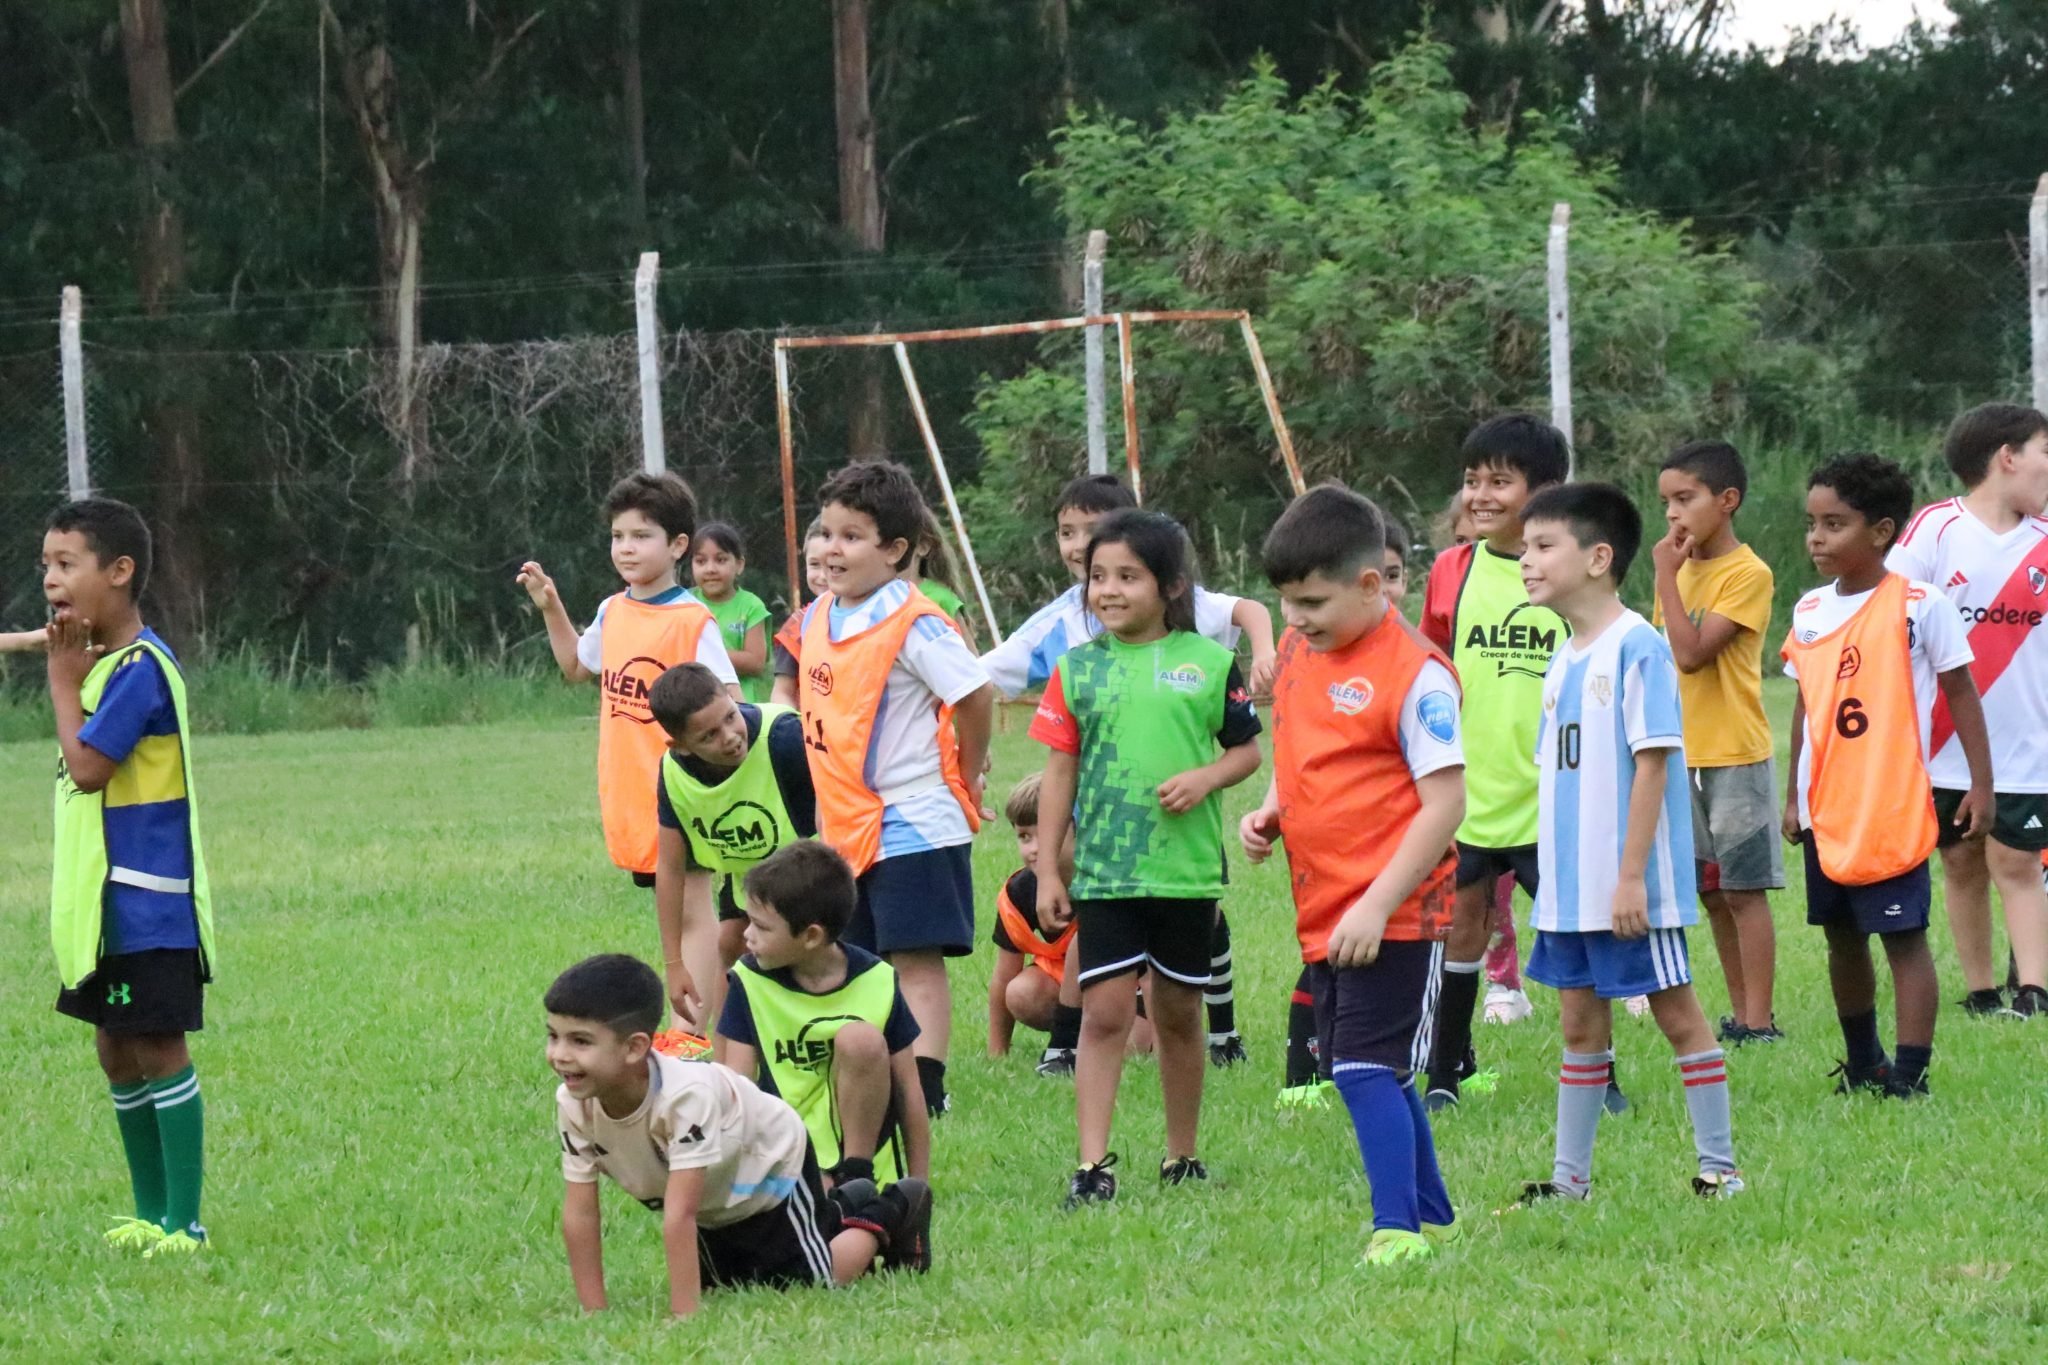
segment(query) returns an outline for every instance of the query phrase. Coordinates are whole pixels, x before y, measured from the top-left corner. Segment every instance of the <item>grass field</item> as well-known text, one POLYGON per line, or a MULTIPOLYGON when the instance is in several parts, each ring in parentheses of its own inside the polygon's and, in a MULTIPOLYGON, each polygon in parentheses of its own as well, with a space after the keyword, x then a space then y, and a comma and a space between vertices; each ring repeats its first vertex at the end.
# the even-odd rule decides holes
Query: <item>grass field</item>
MULTIPOLYGON (((1782 1046, 1732 1056, 1737 1145, 1751 1192, 1726 1206, 1692 1199, 1690 1137, 1669 1051, 1648 1021, 1617 1021, 1620 1066, 1635 1112, 1603 1124, 1591 1205, 1493 1218, 1523 1179, 1548 1175, 1557 1045, 1554 998, 1539 990, 1537 1019, 1478 1037, 1504 1083, 1438 1125, 1442 1165, 1472 1235, 1438 1261, 1368 1274, 1357 1268, 1370 1213, 1343 1113, 1275 1117, 1285 995, 1297 968, 1283 872, 1242 868, 1231 896, 1241 1013, 1254 1063, 1211 1078, 1202 1128, 1212 1187, 1161 1193, 1148 1178, 1162 1144, 1155 1070, 1130 1067, 1116 1134, 1127 1192, 1114 1208, 1067 1216, 1058 1208, 1073 1151, 1070 1087, 1031 1074, 1032 1044, 998 1063, 981 1056, 989 950, 958 964, 954 1112, 936 1128, 937 1265, 927 1279, 872 1279, 847 1292, 712 1296, 693 1322, 668 1324, 657 1218, 606 1190, 611 1313, 589 1320, 577 1313, 556 1231, 560 1189, 539 996, 556 971, 593 950, 656 951, 650 900, 605 865, 594 814, 590 722, 204 738, 198 755, 223 954, 197 1056, 209 1113, 208 1255, 185 1264, 141 1263, 102 1248, 97 1233, 128 1197, 113 1121, 84 1028, 55 1016, 45 925, 50 745, 0 746, 0 1028, 13 1078, 0 1154, 0 1358, 16 1361, 883 1359, 2029 1359, 2048 1347, 2046 1026, 1975 1023, 1944 1009, 1929 1104, 1835 1099, 1825 1075, 1839 1051, 1817 933, 1803 927, 1797 886, 1779 899, 1782 1046)), ((977 886, 990 893, 1011 867, 1008 835, 992 829, 977 849, 977 886)), ((1693 933, 1694 964, 1710 1014, 1726 1007, 1705 928, 1693 933)), ((1036 761, 1015 720, 998 747, 999 784, 1036 761)), ((1940 931, 1945 997, 1960 984, 1940 931)))

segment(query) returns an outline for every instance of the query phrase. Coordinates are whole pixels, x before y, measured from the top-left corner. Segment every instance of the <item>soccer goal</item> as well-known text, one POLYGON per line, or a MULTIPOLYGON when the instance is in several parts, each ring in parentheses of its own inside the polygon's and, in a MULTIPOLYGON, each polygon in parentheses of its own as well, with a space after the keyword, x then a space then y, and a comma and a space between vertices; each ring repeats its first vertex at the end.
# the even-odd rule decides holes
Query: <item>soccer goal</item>
POLYGON ((1237 323, 1292 487, 1298 496, 1306 487, 1272 379, 1249 313, 1243 310, 1146 310, 922 331, 779 337, 773 342, 785 539, 792 602, 803 600, 802 549, 798 537, 798 502, 791 399, 791 351, 834 348, 885 347, 893 351, 915 423, 927 453, 980 608, 995 643, 1003 639, 920 387, 909 348, 913 345, 980 340, 1114 326, 1118 340, 1125 458, 1132 492, 1142 506, 1143 488, 1132 339, 1132 327, 1143 324, 1237 323))

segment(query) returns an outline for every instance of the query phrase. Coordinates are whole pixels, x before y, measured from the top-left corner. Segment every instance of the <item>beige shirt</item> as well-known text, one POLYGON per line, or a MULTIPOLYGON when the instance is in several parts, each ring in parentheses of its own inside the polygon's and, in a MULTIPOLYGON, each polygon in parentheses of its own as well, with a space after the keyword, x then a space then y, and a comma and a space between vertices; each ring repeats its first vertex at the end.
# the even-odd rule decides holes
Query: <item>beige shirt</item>
POLYGON ((651 1052, 649 1090, 641 1107, 625 1119, 610 1118, 595 1099, 579 1100, 558 1088, 557 1105, 565 1181, 592 1184, 605 1174, 650 1208, 661 1208, 670 1172, 703 1168, 705 1181, 697 1222, 704 1228, 726 1226, 782 1204, 801 1180, 809 1139, 797 1112, 734 1071, 716 1063, 685 1061, 651 1052))

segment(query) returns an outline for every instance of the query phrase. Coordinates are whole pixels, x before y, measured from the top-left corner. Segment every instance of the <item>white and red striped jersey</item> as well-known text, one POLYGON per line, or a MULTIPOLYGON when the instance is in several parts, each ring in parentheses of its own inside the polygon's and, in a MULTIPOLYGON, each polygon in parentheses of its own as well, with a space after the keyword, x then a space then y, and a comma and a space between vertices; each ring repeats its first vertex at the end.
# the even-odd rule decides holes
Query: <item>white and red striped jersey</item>
MULTIPOLYGON (((1888 555, 1888 568, 1937 587, 1958 608, 1974 658, 1971 669, 1981 696, 1992 742, 1995 790, 2013 793, 2048 793, 2048 583, 2048 518, 2028 517, 2003 535, 1994 533, 1956 498, 1932 504, 1913 518, 1888 555)), ((1945 702, 1937 701, 1931 723, 1929 768, 1935 787, 1960 790, 1969 787, 1968 769, 1945 702)))

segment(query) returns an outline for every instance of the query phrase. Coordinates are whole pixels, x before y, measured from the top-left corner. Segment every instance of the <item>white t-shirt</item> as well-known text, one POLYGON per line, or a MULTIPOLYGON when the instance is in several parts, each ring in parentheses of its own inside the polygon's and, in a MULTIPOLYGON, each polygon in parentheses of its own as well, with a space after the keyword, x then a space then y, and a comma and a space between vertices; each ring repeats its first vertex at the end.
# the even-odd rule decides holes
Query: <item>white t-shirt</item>
MULTIPOLYGON (((700 635, 695 662, 704 665, 724 684, 737 684, 737 675, 723 641, 722 633, 715 625, 700 635)), ((577 660, 591 674, 601 674, 603 670, 602 629, 605 612, 611 599, 607 598, 600 605, 592 624, 578 637, 577 660)), ((687 589, 678 586, 643 600, 652 605, 662 606, 685 601, 705 605, 687 589)))
POLYGON ((612 1119, 595 1099, 577 1100, 562 1086, 557 1091, 558 1129, 563 1149, 563 1176, 569 1183, 594 1183, 605 1174, 650 1208, 661 1208, 670 1172, 703 1168, 705 1181, 697 1222, 707 1228, 725 1226, 780 1205, 801 1183, 809 1136, 795 1109, 736 1072, 716 1063, 684 1061, 659 1053, 649 1053, 649 1090, 640 1108, 624 1119, 612 1119))
POLYGON ((1683 745, 1677 670, 1666 637, 1637 613, 1626 609, 1594 638, 1575 635, 1558 649, 1546 670, 1535 758, 1539 769, 1539 883, 1532 916, 1533 927, 1550 932, 1610 931, 1639 753, 1655 749, 1668 750, 1661 810, 1644 875, 1650 929, 1682 928, 1697 921, 1691 803, 1683 745))
MULTIPOLYGON (((1994 770, 1996 790, 2014 793, 2048 793, 2048 627, 2043 627, 2048 601, 2048 518, 2025 518, 2004 535, 1994 533, 1956 498, 1923 508, 1887 556, 1889 569, 1933 585, 1956 606, 1980 674, 1998 671, 1978 680, 1988 727, 1997 740, 1994 770)), ((1970 773, 1960 743, 1951 732, 1935 750, 1928 764, 1934 786, 1955 790, 1968 789, 1970 773)))
MULTIPOLYGON (((925 616, 912 625, 889 675, 864 762, 863 780, 884 802, 880 855, 882 859, 973 842, 973 833, 956 798, 945 784, 937 738, 939 704, 954 705, 989 683, 989 677, 959 634, 942 616, 925 616)), ((872 628, 907 603, 912 585, 895 579, 852 608, 833 605, 829 625, 834 642, 872 628)), ((806 628, 817 604, 805 609, 806 628)))
MULTIPOLYGON (((1973 655, 1960 620, 1939 592, 1926 582, 1909 582, 1907 609, 1909 654, 1923 757, 1926 752, 1933 706, 1939 694, 1938 674, 1972 663, 1973 655)), ((1840 628, 1868 602, 1875 590, 1843 596, 1832 583, 1806 593, 1796 605, 1792 617, 1792 634, 1802 645, 1840 628)), ((1799 817, 1803 829, 1811 826, 1808 798, 1812 744, 1812 719, 1809 715, 1808 732, 1801 747, 1796 782, 1799 817)), ((1798 677, 1793 664, 1787 659, 1783 671, 1787 677, 1798 677)))
MULTIPOLYGON (((1013 697, 1047 682, 1058 660, 1068 649, 1097 637, 1102 631, 1101 623, 1086 607, 1085 584, 1075 584, 1033 615, 999 645, 982 656, 981 662, 989 679, 1004 695, 1013 697)), ((1234 651, 1243 633, 1231 618, 1241 598, 1196 587, 1193 596, 1197 633, 1234 651)))

